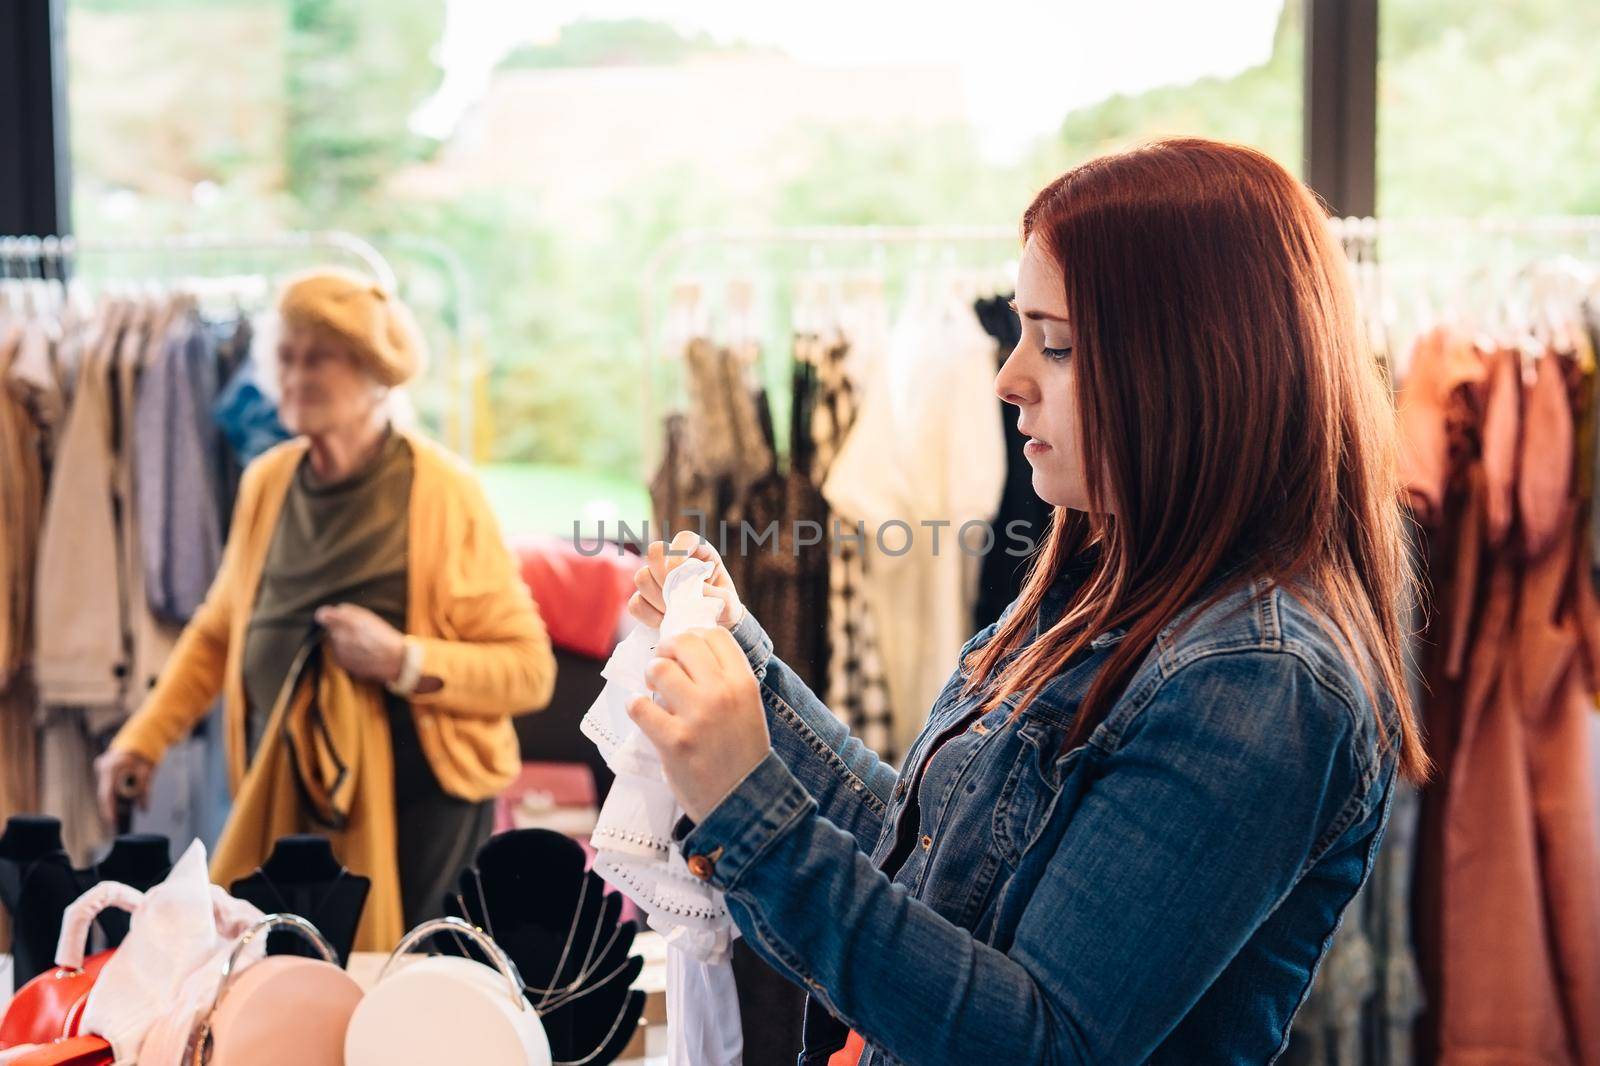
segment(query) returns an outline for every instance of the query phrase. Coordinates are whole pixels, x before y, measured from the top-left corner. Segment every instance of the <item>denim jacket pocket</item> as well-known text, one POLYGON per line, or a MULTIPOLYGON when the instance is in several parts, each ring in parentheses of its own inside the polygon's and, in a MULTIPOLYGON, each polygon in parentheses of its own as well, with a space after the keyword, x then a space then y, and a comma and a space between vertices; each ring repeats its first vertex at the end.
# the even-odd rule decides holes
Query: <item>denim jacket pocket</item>
POLYGON ((1041 721, 1025 716, 1017 728, 1019 748, 995 803, 993 832, 998 853, 1008 866, 1015 868, 1026 850, 1041 830, 1061 782, 1056 761, 1061 738, 1059 730, 1041 721))

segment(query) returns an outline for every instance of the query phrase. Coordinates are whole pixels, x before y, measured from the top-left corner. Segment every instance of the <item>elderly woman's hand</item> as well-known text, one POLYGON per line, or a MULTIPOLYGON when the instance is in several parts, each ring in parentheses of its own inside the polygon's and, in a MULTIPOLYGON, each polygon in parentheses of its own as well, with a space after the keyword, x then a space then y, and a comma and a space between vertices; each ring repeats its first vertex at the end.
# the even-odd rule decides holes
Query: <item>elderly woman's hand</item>
POLYGON ((325 628, 329 647, 335 662, 354 678, 384 684, 398 680, 404 666, 405 650, 404 635, 375 613, 365 608, 350 604, 339 604, 320 608, 315 612, 315 621, 325 628))
POLYGON ((667 780, 685 813, 694 821, 701 821, 765 758, 772 746, 757 682, 745 654, 726 628, 690 629, 662 642, 646 668, 645 678, 657 697, 641 696, 630 702, 627 713, 656 748, 667 780))

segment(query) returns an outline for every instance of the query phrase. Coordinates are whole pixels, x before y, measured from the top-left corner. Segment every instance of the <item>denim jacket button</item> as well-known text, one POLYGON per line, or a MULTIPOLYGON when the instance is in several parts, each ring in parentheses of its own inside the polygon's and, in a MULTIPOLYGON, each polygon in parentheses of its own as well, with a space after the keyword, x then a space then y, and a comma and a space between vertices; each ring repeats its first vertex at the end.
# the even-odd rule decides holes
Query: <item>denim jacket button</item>
POLYGON ((933 842, 931 835, 923 835, 920 842, 923 850, 930 850, 933 842))
POLYGON ((704 881, 710 880, 713 872, 713 862, 704 855, 692 855, 685 861, 690 873, 697 878, 704 881))

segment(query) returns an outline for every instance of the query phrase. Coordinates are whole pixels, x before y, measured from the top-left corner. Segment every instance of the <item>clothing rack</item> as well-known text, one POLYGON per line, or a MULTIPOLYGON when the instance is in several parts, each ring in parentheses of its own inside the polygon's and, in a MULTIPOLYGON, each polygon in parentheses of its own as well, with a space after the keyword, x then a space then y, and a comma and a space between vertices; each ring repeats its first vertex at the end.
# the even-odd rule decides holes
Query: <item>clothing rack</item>
POLYGON ((79 255, 151 253, 166 259, 174 255, 245 252, 317 252, 355 259, 378 283, 393 292, 396 282, 394 271, 386 259, 368 241, 343 231, 293 231, 266 235, 177 235, 149 238, 80 239, 75 237, 0 237, 0 261, 9 273, 13 266, 37 267, 42 278, 47 267, 54 264, 57 277, 64 277, 70 262, 79 255))
MULTIPOLYGON (((669 272, 689 257, 710 250, 752 253, 790 247, 813 247, 813 261, 820 260, 822 247, 854 244, 871 248, 898 245, 961 246, 1010 244, 1014 252, 1021 234, 1015 225, 887 225, 688 229, 670 238, 649 257, 643 270, 641 324, 645 363, 641 377, 644 472, 648 478, 655 462, 654 447, 658 427, 657 373, 662 352, 663 288, 670 283, 669 272)), ((1364 216, 1332 217, 1328 223, 1344 245, 1374 244, 1385 239, 1585 239, 1596 259, 1600 261, 1600 215, 1573 216, 1485 217, 1431 216, 1388 218, 1364 216)))
MULTIPOLYGON (((178 267, 173 258, 210 255, 294 254, 302 258, 319 257, 352 262, 390 292, 399 291, 392 263, 367 240, 345 231, 322 230, 261 234, 178 235, 144 238, 81 239, 74 237, 0 237, 0 278, 66 278, 77 255, 149 255, 158 259, 164 272, 178 267)), ((455 425, 450 444, 459 455, 472 456, 474 435, 473 384, 481 372, 480 355, 473 342, 474 310, 466 270, 454 250, 439 241, 417 237, 395 237, 394 248, 432 263, 449 293, 445 325, 455 347, 455 359, 447 369, 455 425)))
POLYGON ((1586 237, 1600 241, 1600 215, 1571 215, 1567 216, 1530 216, 1526 217, 1490 216, 1476 218, 1449 216, 1382 218, 1363 216, 1336 217, 1329 220, 1337 235, 1345 240, 1399 235, 1416 236, 1450 236, 1454 235, 1586 237))
MULTIPOLYGON (((642 330, 648 360, 654 361, 658 348, 662 287, 674 262, 711 247, 753 249, 788 246, 856 244, 869 246, 899 244, 994 244, 1019 240, 1019 228, 1005 225, 943 226, 811 226, 750 229, 688 229, 669 239, 644 264, 642 330)), ((1347 242, 1402 236, 1414 237, 1469 235, 1508 237, 1587 238, 1600 249, 1600 215, 1575 216, 1493 217, 1473 218, 1447 216, 1392 218, 1349 216, 1330 218, 1329 223, 1340 240, 1347 242)))
POLYGON ((811 247, 813 264, 818 266, 823 246, 854 245, 870 247, 921 245, 951 249, 960 246, 1007 245, 1015 252, 1020 233, 1016 227, 1005 225, 874 225, 866 226, 808 226, 747 229, 725 228, 688 229, 673 236, 650 256, 643 270, 641 328, 645 359, 641 382, 643 445, 641 449, 644 477, 648 481, 657 458, 656 445, 660 431, 656 376, 660 365, 663 308, 662 287, 669 283, 669 271, 690 256, 712 250, 771 251, 783 248, 811 247))

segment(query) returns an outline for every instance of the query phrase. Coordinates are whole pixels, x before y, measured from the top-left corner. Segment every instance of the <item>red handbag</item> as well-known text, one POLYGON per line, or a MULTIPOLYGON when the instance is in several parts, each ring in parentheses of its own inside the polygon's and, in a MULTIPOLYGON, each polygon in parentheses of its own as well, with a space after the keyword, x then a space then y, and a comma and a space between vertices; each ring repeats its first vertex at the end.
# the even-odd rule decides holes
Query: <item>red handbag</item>
MULTIPOLYGON (((59 1038, 76 1036, 90 989, 115 950, 103 952, 84 960, 90 927, 100 912, 111 906, 131 912, 138 909, 144 894, 118 882, 105 882, 89 890, 66 910, 57 951, 57 968, 34 977, 18 991, 0 1019, 0 1049, 32 1044, 47 1045, 59 1038)), ((70 1058, 58 1060, 65 1063, 78 1061, 70 1058)), ((32 1055, 19 1060, 32 1063, 32 1055)))
POLYGON ((6 1066, 113 1066, 114 1055, 110 1045, 105 1039, 95 1036, 74 1036, 56 1041, 37 1048, 10 1061, 6 1066))

